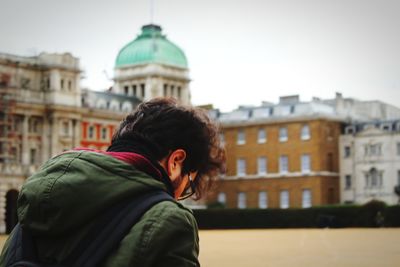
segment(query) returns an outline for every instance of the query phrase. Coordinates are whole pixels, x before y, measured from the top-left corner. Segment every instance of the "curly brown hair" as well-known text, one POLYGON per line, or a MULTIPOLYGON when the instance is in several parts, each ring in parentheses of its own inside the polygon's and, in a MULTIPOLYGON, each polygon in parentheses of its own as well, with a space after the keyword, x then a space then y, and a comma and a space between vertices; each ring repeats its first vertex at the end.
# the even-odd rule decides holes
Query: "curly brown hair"
POLYGON ((223 171, 225 160, 225 152, 220 142, 218 125, 210 118, 205 110, 196 107, 180 105, 174 98, 156 98, 149 101, 143 102, 130 114, 123 120, 113 137, 112 142, 123 139, 127 141, 139 138, 147 144, 148 154, 154 160, 159 161, 169 155, 169 153, 177 149, 181 149, 185 150, 187 156, 183 164, 183 173, 187 173, 197 171, 197 176, 195 180, 196 192, 193 198, 198 200, 209 190, 221 171, 223 171))

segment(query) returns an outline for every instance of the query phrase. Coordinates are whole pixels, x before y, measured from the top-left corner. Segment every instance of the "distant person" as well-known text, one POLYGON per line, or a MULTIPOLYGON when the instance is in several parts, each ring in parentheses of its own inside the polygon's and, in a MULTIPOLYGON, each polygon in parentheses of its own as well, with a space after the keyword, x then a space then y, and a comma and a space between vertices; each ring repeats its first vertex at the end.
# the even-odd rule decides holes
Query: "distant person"
MULTIPOLYGON (((22 189, 18 201, 18 215, 21 229, 32 236, 37 261, 46 266, 67 266, 79 246, 85 244, 82 249, 91 244, 84 240, 111 207, 149 193, 162 191, 172 196, 173 200, 159 202, 148 209, 136 224, 130 227, 117 246, 108 253, 99 266, 113 267, 132 266, 144 267, 149 266, 200 266, 198 259, 199 250, 198 227, 191 211, 174 200, 181 200, 192 196, 198 199, 207 191, 224 162, 224 154, 220 145, 217 126, 210 120, 205 111, 198 108, 182 106, 172 99, 166 98, 158 98, 140 104, 137 109, 123 120, 113 137, 111 145, 106 152, 86 149, 77 149, 65 152, 47 161, 39 171, 28 179, 22 189)), ((0 266, 5 266, 6 257, 16 251, 9 251, 10 241, 9 237, 0 259, 0 266)))

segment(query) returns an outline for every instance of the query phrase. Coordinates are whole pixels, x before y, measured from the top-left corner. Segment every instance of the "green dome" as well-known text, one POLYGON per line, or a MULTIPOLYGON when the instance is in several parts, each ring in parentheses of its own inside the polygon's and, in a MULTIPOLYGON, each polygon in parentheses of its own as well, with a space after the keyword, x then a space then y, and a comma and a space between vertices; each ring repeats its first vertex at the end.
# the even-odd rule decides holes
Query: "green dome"
POLYGON ((139 64, 152 63, 158 63, 183 68, 187 68, 188 65, 186 57, 184 53, 181 49, 171 42, 162 34, 162 30, 160 26, 154 25, 146 25, 142 27, 142 33, 135 39, 122 48, 118 54, 115 64, 116 68, 139 64))

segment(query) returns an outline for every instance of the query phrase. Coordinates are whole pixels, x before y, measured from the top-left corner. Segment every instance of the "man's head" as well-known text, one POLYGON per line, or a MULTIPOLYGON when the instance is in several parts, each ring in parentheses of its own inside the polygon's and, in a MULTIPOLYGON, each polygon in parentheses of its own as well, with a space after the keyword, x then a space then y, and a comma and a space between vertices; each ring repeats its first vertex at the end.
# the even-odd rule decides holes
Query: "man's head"
POLYGON ((158 161, 168 174, 175 190, 175 196, 179 197, 190 185, 189 179, 191 178, 196 188, 196 198, 200 198, 202 194, 208 189, 222 167, 224 162, 224 152, 220 144, 217 126, 210 119, 205 111, 201 109, 192 107, 188 107, 180 105, 172 98, 157 98, 155 99, 141 103, 137 108, 122 121, 119 128, 113 137, 112 143, 122 140, 126 142, 139 139, 145 140, 149 147, 150 155, 154 160, 158 161))

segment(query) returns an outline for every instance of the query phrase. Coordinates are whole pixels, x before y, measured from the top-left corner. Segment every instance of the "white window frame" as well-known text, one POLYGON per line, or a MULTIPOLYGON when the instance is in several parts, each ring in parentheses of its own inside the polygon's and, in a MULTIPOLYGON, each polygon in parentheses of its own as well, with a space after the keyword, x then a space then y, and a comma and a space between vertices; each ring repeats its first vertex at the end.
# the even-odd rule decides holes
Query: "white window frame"
POLYGON ((221 144, 225 144, 225 137, 224 133, 220 132, 219 135, 219 139, 221 143, 221 144))
POLYGON ((351 146, 347 145, 345 146, 344 147, 344 158, 349 158, 351 155, 351 146))
POLYGON ((280 127, 279 130, 279 140, 280 142, 284 142, 288 141, 288 131, 287 127, 280 127))
POLYGON ((96 134, 95 131, 96 130, 95 126, 91 125, 89 125, 88 128, 88 139, 94 139, 96 134))
POLYGON ((238 130, 237 135, 237 143, 238 145, 242 145, 246 143, 246 135, 244 130, 243 129, 239 129, 241 130, 238 130))
POLYGON ((264 209, 268 208, 268 193, 265 191, 260 191, 258 195, 258 206, 260 209, 264 209))
POLYGON ((259 144, 264 143, 266 143, 267 139, 267 133, 265 129, 258 129, 258 142, 259 144))
POLYGON ((246 174, 246 159, 242 158, 238 158, 240 159, 237 159, 237 176, 245 176, 246 174))
POLYGON ((311 158, 310 154, 302 154, 301 157, 301 172, 303 173, 307 173, 311 172, 311 158))
POLYGON ((311 189, 303 189, 302 192, 302 208, 308 208, 312 207, 312 196, 311 189))
POLYGON ((348 190, 352 188, 352 179, 351 175, 347 174, 346 176, 345 174, 344 180, 345 190, 348 190))
POLYGON ((265 156, 261 156, 257 158, 257 171, 258 175, 266 175, 268 171, 267 168, 267 158, 265 156))
POLYGON ((281 155, 279 158, 279 172, 283 174, 288 173, 289 169, 289 159, 287 155, 281 155))
POLYGON ((281 190, 280 193, 280 208, 282 209, 286 209, 290 207, 290 198, 289 191, 287 190, 281 190))
POLYGON ((63 120, 65 121, 61 121, 61 127, 62 135, 65 136, 70 136, 70 125, 69 121, 63 120))
POLYGON ((244 192, 239 192, 237 196, 238 196, 238 200, 237 207, 240 209, 245 209, 247 206, 246 200, 247 201, 246 197, 246 193, 244 192))
POLYGON ((222 192, 219 192, 218 194, 217 201, 222 204, 226 204, 226 193, 222 192))
POLYGON ((301 140, 309 140, 311 139, 310 128, 308 124, 306 124, 302 126, 301 131, 301 140))
POLYGON ((101 139, 103 140, 107 140, 108 134, 108 128, 106 127, 102 127, 101 130, 101 139))

